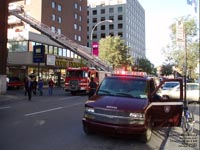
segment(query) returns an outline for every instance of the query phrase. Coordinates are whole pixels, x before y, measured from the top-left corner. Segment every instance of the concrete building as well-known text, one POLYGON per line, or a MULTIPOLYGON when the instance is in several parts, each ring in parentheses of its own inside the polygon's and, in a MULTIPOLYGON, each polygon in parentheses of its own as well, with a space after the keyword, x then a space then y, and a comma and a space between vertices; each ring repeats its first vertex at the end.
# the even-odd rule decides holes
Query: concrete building
POLYGON ((119 36, 126 41, 126 45, 131 48, 130 49, 130 55, 134 57, 135 58, 145 58, 146 56, 145 32, 145 11, 144 9, 137 0, 100 0, 102 1, 92 2, 88 3, 88 26, 87 28, 88 32, 87 37, 88 41, 87 46, 91 46, 91 35, 90 35, 92 30, 96 24, 104 20, 112 20, 113 22, 114 23, 104 22, 102 23, 97 26, 94 31, 92 35, 92 41, 98 41, 102 38, 104 38, 109 35, 114 36, 119 36))

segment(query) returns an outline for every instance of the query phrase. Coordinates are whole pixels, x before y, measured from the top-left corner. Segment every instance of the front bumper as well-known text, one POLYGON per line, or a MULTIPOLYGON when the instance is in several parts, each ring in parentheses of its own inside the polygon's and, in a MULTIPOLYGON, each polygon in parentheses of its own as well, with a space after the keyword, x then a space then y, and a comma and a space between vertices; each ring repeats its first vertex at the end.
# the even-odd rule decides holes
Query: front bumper
POLYGON ((141 135, 145 133, 147 129, 145 125, 146 124, 140 125, 133 125, 135 124, 127 125, 122 125, 116 124, 118 125, 112 124, 110 124, 98 122, 84 118, 82 120, 83 126, 87 128, 89 130, 93 132, 104 133, 104 134, 113 135, 124 135, 128 136, 141 135))

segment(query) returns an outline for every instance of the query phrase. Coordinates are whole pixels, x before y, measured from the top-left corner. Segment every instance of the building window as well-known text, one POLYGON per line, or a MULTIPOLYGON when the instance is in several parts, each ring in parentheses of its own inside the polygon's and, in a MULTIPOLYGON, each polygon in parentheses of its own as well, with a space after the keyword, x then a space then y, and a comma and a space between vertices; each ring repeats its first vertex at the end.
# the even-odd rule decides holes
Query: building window
POLYGON ((62 48, 58 48, 58 54, 59 56, 63 56, 63 52, 62 48))
POLYGON ((114 33, 109 33, 109 34, 112 38, 114 35, 114 33))
POLYGON ((67 55, 67 50, 65 49, 63 49, 63 56, 66 57, 67 55))
POLYGON ((61 23, 62 22, 62 18, 60 17, 58 17, 58 22, 61 23))
POLYGON ((97 23, 97 18, 93 18, 92 22, 95 23, 97 23))
POLYGON ((109 16, 109 20, 115 21, 114 20, 114 16, 109 16))
POLYGON ((121 31, 120 33, 119 31, 118 36, 123 37, 123 33, 121 31))
POLYGON ((78 8, 78 4, 76 3, 74 3, 74 8, 77 9, 78 8))
POLYGON ((104 21, 105 19, 105 17, 101 17, 101 21, 104 21))
POLYGON ((52 14, 52 19, 54 22, 56 17, 55 14, 52 14))
POLYGON ((71 50, 67 49, 67 57, 70 57, 70 51, 71 50))
POLYGON ((118 20, 123 20, 123 16, 122 15, 118 15, 118 20))
POLYGON ((77 30, 77 24, 74 24, 74 29, 77 30))
POLYGON ((61 29, 59 27, 57 30, 57 33, 61 34, 61 29))
POLYGON ((123 28, 123 24, 118 24, 118 29, 122 29, 123 28))
POLYGON ((80 5, 79 10, 80 11, 82 11, 82 7, 80 5))
POLYGON ((58 5, 57 8, 60 13, 62 10, 62 6, 60 5, 58 5))
POLYGON ((79 18, 78 17, 77 13, 75 13, 74 16, 75 19, 79 18))
POLYGON ((105 14, 105 9, 101 9, 101 14, 105 14))
POLYGON ((89 11, 87 11, 87 16, 89 16, 89 11))
POLYGON ((97 34, 93 34, 92 38, 93 36, 93 39, 97 39, 97 34))
POLYGON ((79 31, 82 31, 82 27, 80 25, 79 27, 79 31))
POLYGON ((114 8, 109 8, 109 13, 114 13, 114 8))
POLYGON ((82 21, 82 17, 80 15, 79 17, 79 21, 82 21))
POLYGON ((118 12, 122 12, 123 8, 122 10, 122 7, 118 7, 118 12))
POLYGON ((114 24, 110 24, 109 27, 110 30, 114 29, 114 24))
POLYGON ((49 44, 49 54, 53 54, 53 46, 50 46, 49 44))
POLYGON ((78 41, 81 41, 81 36, 78 36, 78 41))
POLYGON ((54 2, 52 2, 52 8, 55 8, 56 3, 54 2))
POLYGON ((58 55, 58 47, 54 47, 54 55, 58 55))
POLYGON ((97 10, 93 10, 92 14, 95 15, 97 14, 97 10))
POLYGON ((74 35, 74 39, 77 40, 77 35, 74 35))
POLYGON ((101 33, 101 38, 105 38, 105 33, 101 33))
POLYGON ((101 25, 101 30, 105 30, 105 25, 101 25))
POLYGON ((52 32, 55 32, 55 27, 53 25, 51 28, 52 32))

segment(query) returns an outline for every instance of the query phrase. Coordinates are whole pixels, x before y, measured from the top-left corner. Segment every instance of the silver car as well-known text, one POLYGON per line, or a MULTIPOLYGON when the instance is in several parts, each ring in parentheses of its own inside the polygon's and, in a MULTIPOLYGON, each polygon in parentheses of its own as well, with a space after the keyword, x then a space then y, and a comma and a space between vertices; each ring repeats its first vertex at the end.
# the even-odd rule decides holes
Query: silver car
MULTIPOLYGON (((200 100, 200 90, 199 83, 187 83, 186 90, 186 98, 189 102, 193 101, 197 101, 199 104, 200 100)), ((175 87, 167 89, 162 90, 160 94, 160 96, 164 97, 165 98, 171 98, 178 99, 180 95, 180 87, 181 86, 177 85, 175 87)))

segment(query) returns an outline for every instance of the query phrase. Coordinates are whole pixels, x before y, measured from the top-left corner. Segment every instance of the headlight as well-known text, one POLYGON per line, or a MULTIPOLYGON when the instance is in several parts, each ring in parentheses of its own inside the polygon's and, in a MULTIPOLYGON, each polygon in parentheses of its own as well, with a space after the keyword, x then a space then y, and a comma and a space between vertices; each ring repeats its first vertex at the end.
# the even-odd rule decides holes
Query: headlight
POLYGON ((133 118, 140 119, 144 118, 144 114, 140 113, 130 113, 129 116, 133 118))
POLYGON ((85 111, 90 113, 94 113, 94 108, 87 107, 86 106, 85 111))

